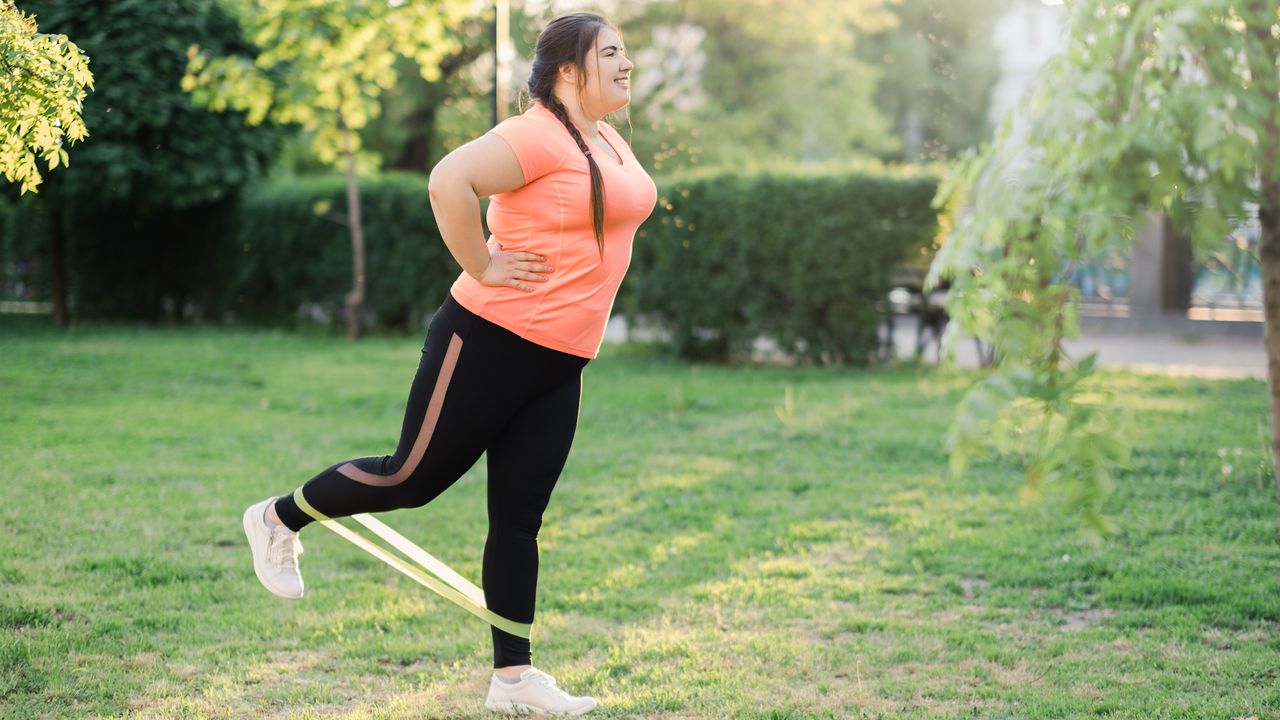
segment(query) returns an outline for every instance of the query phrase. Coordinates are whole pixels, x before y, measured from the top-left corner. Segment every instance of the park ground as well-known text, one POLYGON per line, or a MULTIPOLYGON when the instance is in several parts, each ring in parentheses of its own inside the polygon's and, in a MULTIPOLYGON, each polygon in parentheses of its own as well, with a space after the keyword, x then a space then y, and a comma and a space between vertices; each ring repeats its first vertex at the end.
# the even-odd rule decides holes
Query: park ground
MULTIPOLYGON (((644 346, 611 344, 588 368, 578 439, 543 526, 535 660, 571 690, 597 696, 603 718, 1280 718, 1280 525, 1267 439, 1265 387, 1256 379, 1211 380, 1105 370, 1092 389, 1111 394, 1119 434, 1134 450, 1105 509, 1121 530, 1099 541, 1052 494, 1040 504, 1020 502, 1021 467, 1016 459, 982 461, 961 478, 949 476, 942 441, 956 401, 974 375, 908 363, 881 369, 725 367, 679 364, 644 346)), ((422 338, 374 337, 355 345, 337 338, 248 330, 87 327, 64 333, 0 317, 0 451, 6 469, 0 528, 0 718, 482 718, 490 650, 487 627, 320 527, 303 531, 307 597, 290 604, 267 593, 255 580, 239 522, 245 505, 287 491, 338 460, 392 451, 422 338)), ((470 578, 478 580, 485 522, 483 465, 426 508, 387 513, 383 519, 470 578)))

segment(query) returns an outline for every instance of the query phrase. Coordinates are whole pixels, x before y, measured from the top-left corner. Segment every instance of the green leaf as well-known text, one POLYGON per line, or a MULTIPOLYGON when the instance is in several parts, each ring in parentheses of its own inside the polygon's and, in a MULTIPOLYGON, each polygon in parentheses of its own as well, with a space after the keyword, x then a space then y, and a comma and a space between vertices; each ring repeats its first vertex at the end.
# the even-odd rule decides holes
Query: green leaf
POLYGON ((11 0, 0 0, 0 54, 7 74, 19 76, 16 92, 7 92, 0 114, 0 146, 7 149, 0 157, 0 175, 21 186, 21 193, 36 192, 42 180, 35 162, 35 156, 43 157, 50 172, 69 160, 62 146, 85 138, 80 112, 86 88, 92 89, 92 77, 87 68, 88 60, 76 45, 65 37, 40 34, 34 18, 19 11, 11 0))

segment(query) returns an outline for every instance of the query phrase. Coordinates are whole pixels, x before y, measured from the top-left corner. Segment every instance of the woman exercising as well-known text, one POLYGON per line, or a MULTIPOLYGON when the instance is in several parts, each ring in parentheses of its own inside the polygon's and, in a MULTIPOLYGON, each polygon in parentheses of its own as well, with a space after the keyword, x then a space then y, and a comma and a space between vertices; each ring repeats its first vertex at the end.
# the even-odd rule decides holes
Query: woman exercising
MULTIPOLYGON (((271 592, 286 598, 300 598, 304 590, 296 558, 303 551, 296 534, 319 514, 330 518, 424 506, 487 454, 489 528, 483 556, 482 584, 487 608, 514 623, 533 622, 538 568, 537 536, 548 501, 570 450, 577 422, 583 367, 597 354, 617 290, 628 267, 635 231, 655 207, 656 188, 620 134, 602 118, 630 103, 629 77, 633 68, 616 28, 599 14, 579 13, 557 17, 540 33, 528 88, 532 106, 446 156, 430 173, 429 198, 444 242, 463 270, 431 322, 409 395, 400 440, 394 455, 343 460, 315 476, 293 494, 269 498, 248 508, 243 518, 258 578, 271 592), (480 219, 479 198, 490 197, 487 243, 480 219)), ((557 687, 554 678, 532 666, 530 641, 494 626, 494 667, 486 707, 496 710, 582 714, 597 706, 593 698, 572 696, 557 687)))

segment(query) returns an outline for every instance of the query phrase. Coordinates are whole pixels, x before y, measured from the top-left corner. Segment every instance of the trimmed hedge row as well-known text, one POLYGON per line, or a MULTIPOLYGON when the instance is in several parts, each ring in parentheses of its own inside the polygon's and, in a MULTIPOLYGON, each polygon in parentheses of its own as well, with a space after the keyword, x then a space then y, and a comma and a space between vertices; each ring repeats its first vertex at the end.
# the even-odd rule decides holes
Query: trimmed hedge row
POLYGON ((938 216, 931 206, 938 179, 922 173, 845 173, 721 175, 669 181, 660 188, 659 208, 638 234, 632 267, 618 308, 630 318, 650 318, 668 331, 680 355, 725 360, 749 355, 757 338, 773 339, 783 352, 809 362, 860 364, 867 362, 877 348, 878 304, 887 296, 895 266, 935 237, 938 216))
MULTIPOLYGON (((938 220, 930 206, 937 178, 916 171, 817 173, 706 174, 661 182, 659 206, 637 235, 631 269, 616 307, 618 312, 664 329, 681 357, 731 360, 748 356, 758 338, 770 338, 785 352, 807 362, 864 363, 877 348, 878 303, 887 295, 894 266, 934 238, 938 220)), ((111 240, 103 229, 72 244, 73 290, 83 316, 109 306, 153 308, 135 317, 152 320, 161 295, 194 302, 208 319, 232 310, 235 317, 257 323, 293 324, 302 310, 339 326, 344 295, 352 288, 351 254, 343 178, 328 176, 257 184, 217 218, 162 234, 163 243, 111 240)), ((460 272, 438 235, 422 174, 389 173, 361 181, 367 272, 366 319, 370 325, 419 331, 460 272)), ((9 263, 43 250, 43 240, 34 236, 39 219, 12 208, 0 213, 9 263)), ((105 226, 129 229, 123 218, 105 226)))
MULTIPOLYGON (((238 315, 256 322, 277 322, 296 317, 304 305, 340 324, 343 299, 352 286, 352 252, 346 214, 345 183, 339 175, 266 183, 247 193, 241 204, 233 276, 230 280, 233 308, 238 315)), ((426 316, 437 308, 460 271, 440 239, 427 196, 427 177, 410 173, 389 173, 360 181, 362 219, 366 248, 366 318, 375 325, 418 329, 426 316)))
MULTIPOLYGON (((932 239, 937 231, 936 213, 930 206, 938 180, 920 172, 765 173, 750 175, 722 174, 675 179, 661 183, 659 206, 638 233, 631 267, 616 310, 664 328, 682 357, 727 360, 748 356, 757 338, 772 338, 783 352, 814 363, 865 363, 877 348, 878 305, 888 293, 895 266, 932 239)), ((294 316, 304 302, 318 305, 337 321, 344 293, 351 287, 351 255, 347 228, 341 221, 346 201, 341 177, 325 177, 265 185, 241 203, 240 259, 234 263, 235 308, 250 319, 273 320, 294 316)), ((415 328, 439 303, 459 271, 440 239, 427 201, 425 177, 411 174, 389 174, 361 183, 367 252, 367 310, 376 324, 415 328)))
POLYGON ((47 222, 31 202, 19 203, 7 197, 0 197, 0 300, 47 301, 51 294, 51 289, 47 222))
MULTIPOLYGON (((188 305, 197 310, 223 309, 230 271, 225 247, 232 236, 237 215, 235 198, 229 196, 219 201, 182 208, 155 208, 146 213, 123 201, 95 207, 78 207, 63 213, 63 231, 68 304, 74 318, 156 321, 175 318, 188 305)), ((19 199, 0 196, 0 300, 50 301, 52 294, 50 233, 51 225, 50 209, 39 195, 19 199)))

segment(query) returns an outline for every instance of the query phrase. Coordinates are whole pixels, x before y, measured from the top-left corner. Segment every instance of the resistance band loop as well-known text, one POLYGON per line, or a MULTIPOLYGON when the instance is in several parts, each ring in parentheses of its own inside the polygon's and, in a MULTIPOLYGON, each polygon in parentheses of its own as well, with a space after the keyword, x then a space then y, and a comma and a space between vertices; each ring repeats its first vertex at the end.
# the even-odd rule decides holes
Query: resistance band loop
POLYGON ((435 576, 421 572, 360 535, 314 509, 304 498, 302 489, 298 487, 293 496, 298 507, 324 526, 402 573, 492 625, 513 635, 528 639, 531 633, 531 625, 510 620, 497 615, 487 608, 482 590, 385 524, 367 514, 356 514, 352 518, 405 554, 435 576))

